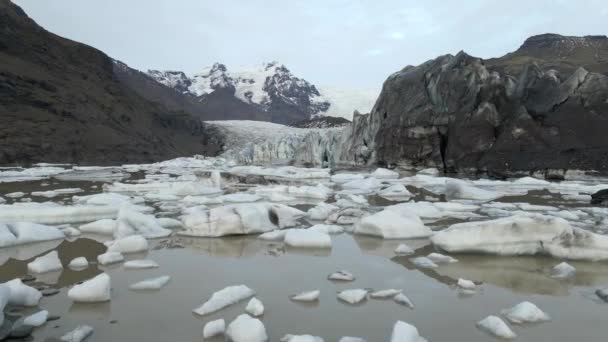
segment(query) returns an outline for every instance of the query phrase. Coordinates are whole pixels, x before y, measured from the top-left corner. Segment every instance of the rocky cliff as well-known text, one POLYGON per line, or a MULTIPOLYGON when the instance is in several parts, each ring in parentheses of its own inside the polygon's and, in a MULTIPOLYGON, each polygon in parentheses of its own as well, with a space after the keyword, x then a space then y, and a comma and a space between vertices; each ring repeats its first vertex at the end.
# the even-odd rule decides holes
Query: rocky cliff
POLYGON ((604 36, 578 37, 564 37, 556 35, 541 35, 527 40, 518 51, 500 58, 485 61, 462 52, 454 56, 446 55, 417 66, 409 66, 389 77, 385 82, 381 93, 370 115, 354 121, 351 145, 354 150, 352 156, 360 162, 440 168, 450 172, 474 170, 496 173, 552 169, 581 169, 608 170, 608 140, 604 137, 608 127, 608 39, 604 36))
POLYGON ((22 9, 7 0, 0 0, 0 147, 0 164, 24 164, 38 162, 60 162, 110 164, 154 161, 180 156, 216 152, 218 144, 213 133, 208 130, 201 120, 179 106, 169 109, 163 105, 146 100, 118 78, 114 72, 115 64, 113 60, 96 49, 55 35, 43 29, 27 16, 22 9))

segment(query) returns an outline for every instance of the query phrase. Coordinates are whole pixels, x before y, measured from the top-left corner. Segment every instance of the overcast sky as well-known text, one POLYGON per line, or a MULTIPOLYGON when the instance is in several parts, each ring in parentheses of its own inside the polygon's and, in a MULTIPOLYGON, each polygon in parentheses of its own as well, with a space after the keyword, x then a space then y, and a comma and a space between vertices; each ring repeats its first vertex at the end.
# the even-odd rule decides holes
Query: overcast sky
POLYGON ((171 69, 194 73, 218 60, 229 67, 279 60, 296 74, 316 84, 349 87, 379 87, 388 75, 409 64, 418 64, 439 55, 464 50, 473 55, 483 57, 499 56, 518 48, 527 36, 548 32, 572 35, 608 34, 608 0, 462 0, 458 1, 436 0, 412 1, 402 0, 119 0, 13 0, 43 27, 59 35, 91 45, 137 69, 171 69))

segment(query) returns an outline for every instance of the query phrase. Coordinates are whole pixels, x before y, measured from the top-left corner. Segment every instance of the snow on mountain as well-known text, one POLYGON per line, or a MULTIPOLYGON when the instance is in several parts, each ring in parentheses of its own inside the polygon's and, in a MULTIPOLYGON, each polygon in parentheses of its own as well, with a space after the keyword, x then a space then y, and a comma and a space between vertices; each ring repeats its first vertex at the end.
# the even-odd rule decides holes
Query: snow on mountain
POLYGON ((216 63, 189 77, 182 72, 174 71, 161 71, 151 70, 147 73, 158 82, 175 89, 179 92, 189 94, 198 98, 202 101, 210 94, 220 89, 229 90, 238 100, 269 112, 276 112, 295 111, 301 113, 301 119, 320 116, 336 116, 351 119, 354 109, 364 113, 370 111, 379 92, 378 90, 342 89, 330 87, 319 89, 314 85, 303 79, 296 77, 283 65, 277 62, 271 62, 258 65, 242 67, 230 71, 224 64, 216 63))

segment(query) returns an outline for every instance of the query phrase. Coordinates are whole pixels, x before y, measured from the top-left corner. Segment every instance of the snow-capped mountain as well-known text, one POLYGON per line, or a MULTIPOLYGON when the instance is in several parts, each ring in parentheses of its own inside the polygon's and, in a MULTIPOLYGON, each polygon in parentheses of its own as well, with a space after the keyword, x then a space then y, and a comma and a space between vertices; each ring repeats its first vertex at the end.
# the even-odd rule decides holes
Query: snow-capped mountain
POLYGON ((196 97, 202 102, 215 101, 216 106, 221 106, 217 98, 220 92, 226 101, 226 96, 232 96, 241 102, 249 105, 258 110, 269 114, 269 121, 289 124, 319 116, 338 116, 350 119, 354 110, 368 112, 371 108, 379 91, 343 90, 334 88, 320 89, 309 82, 292 74, 285 66, 277 62, 272 62, 259 65, 239 68, 233 71, 228 69, 224 64, 216 63, 189 77, 181 71, 162 71, 150 70, 147 74, 160 83, 174 89, 178 92, 196 97))

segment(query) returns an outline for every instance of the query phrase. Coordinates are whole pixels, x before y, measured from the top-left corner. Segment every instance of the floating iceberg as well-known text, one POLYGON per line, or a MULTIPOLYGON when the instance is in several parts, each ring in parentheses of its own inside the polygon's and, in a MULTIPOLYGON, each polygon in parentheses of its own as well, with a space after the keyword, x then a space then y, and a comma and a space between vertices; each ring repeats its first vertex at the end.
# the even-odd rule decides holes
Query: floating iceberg
POLYGON ((338 298, 341 300, 346 302, 350 304, 356 304, 362 302, 367 297, 368 291, 364 289, 347 289, 349 290, 344 290, 338 293, 338 298))
POLYGON ((525 302, 520 303, 513 307, 502 311, 501 313, 504 317, 512 323, 520 324, 518 323, 533 323, 549 321, 552 319, 534 304, 530 302, 525 301, 525 302))
POLYGON ((390 186, 377 192, 378 195, 384 198, 391 200, 405 200, 410 198, 413 196, 411 192, 409 192, 405 186, 401 184, 396 184, 391 186, 390 186))
POLYGON ((431 260, 435 263, 437 264, 452 263, 458 262, 458 260, 450 256, 445 255, 438 253, 431 253, 426 257, 431 260))
POLYGON ((86 224, 82 225, 78 228, 81 232, 86 233, 104 235, 113 235, 116 227, 116 221, 113 219, 102 219, 86 224))
POLYGON ((155 217, 151 215, 146 215, 133 210, 128 207, 121 208, 116 221, 116 228, 114 232, 114 238, 118 239, 133 235, 141 235, 146 238, 154 238, 165 237, 171 234, 171 230, 163 228, 155 217))
POLYGON ((58 256, 57 251, 52 251, 42 256, 38 257, 33 261, 27 264, 28 272, 37 274, 44 273, 61 270, 64 268, 58 256))
POLYGON ((369 297, 376 299, 385 299, 391 297, 395 297, 397 294, 402 293, 402 289, 387 289, 385 290, 379 290, 371 293, 369 297))
POLYGON ((331 248, 332 245, 331 238, 328 234, 322 232, 306 229, 292 229, 287 232, 284 240, 285 244, 292 247, 309 248, 331 248))
POLYGON ((572 266, 565 262, 563 262, 553 267, 551 273, 551 277, 557 279, 563 279, 570 278, 574 277, 576 273, 576 269, 572 266))
POLYGON ((255 317, 262 315, 263 315, 264 311, 264 306, 262 302, 256 298, 254 296, 248 303, 245 309, 246 312, 252 316, 255 317))
POLYGON ((129 286, 129 289, 134 290, 158 290, 165 286, 170 280, 170 276, 166 275, 144 280, 133 284, 129 286))
POLYGON ((411 309, 415 308, 414 307, 414 305, 412 302, 406 295, 402 293, 397 293, 393 298, 394 301, 398 304, 406 306, 411 309))
POLYGON ((0 285, 4 285, 8 287, 10 291, 10 295, 8 303, 12 305, 23 306, 37 306, 42 296, 41 292, 34 288, 24 284, 19 278, 17 278, 0 285))
POLYGON ((216 292, 201 306, 193 310, 193 312, 199 315, 206 315, 217 311, 251 297, 255 296, 255 291, 244 285, 237 285, 235 286, 230 286, 216 292))
POLYGON ((379 179, 397 179, 399 178, 399 174, 398 172, 383 168, 378 168, 373 173, 372 171, 371 176, 376 178, 379 179))
POLYGON ((544 254, 559 258, 578 260, 601 260, 608 259, 608 236, 599 235, 573 227, 565 220, 560 218, 538 215, 519 215, 494 220, 477 222, 469 222, 452 225, 447 229, 437 233, 431 238, 432 243, 443 250, 453 253, 460 252, 478 252, 502 255, 525 255, 544 254))
POLYGON ((49 313, 49 312, 45 310, 40 311, 27 317, 23 320, 23 324, 35 327, 39 327, 43 325, 47 321, 49 313))
POLYGON ((421 337, 416 327, 402 321, 397 321, 394 326, 391 337, 391 342, 426 342, 427 340, 421 337))
POLYGON ((33 223, 21 222, 20 222, 6 224, 0 223, 0 248, 30 243, 54 240, 63 239, 65 238, 65 234, 60 230, 54 227, 33 223))
POLYGON ((111 281, 110 276, 105 273, 101 273, 95 277, 73 287, 68 292, 68 297, 75 302, 102 302, 110 300, 110 285, 111 281))
POLYGON ((219 320, 214 320, 206 323, 203 329, 203 338, 206 339, 210 338, 224 334, 226 326, 225 325, 225 320, 223 319, 217 319, 219 320))
POLYGON ((371 235, 386 239, 406 239, 427 237, 432 235, 432 231, 427 227, 423 223, 418 216, 404 212, 398 212, 391 210, 384 210, 375 214, 363 218, 355 227, 355 234, 371 235))
POLYGON ((459 278, 457 282, 458 287, 459 287, 465 290, 474 290, 476 289, 476 285, 473 281, 461 278, 459 278))
POLYGON ((287 334, 280 339, 281 342, 324 342, 324 341, 321 337, 309 335, 295 335, 287 334))
POLYGON ((86 325, 81 325, 61 337, 60 340, 66 342, 79 342, 83 341, 91 335, 92 335, 93 331, 93 327, 86 325))
POLYGON ((121 262, 124 260, 124 256, 121 253, 117 252, 106 252, 106 253, 98 255, 97 260, 100 265, 107 265, 121 262))
POLYGON ((496 316, 491 315, 480 321, 476 324, 478 328, 494 336, 505 339, 513 339, 517 337, 517 336, 509 327, 503 320, 496 316))
POLYGON ((291 295, 291 300, 296 301, 309 302, 318 300, 318 299, 320 295, 320 291, 318 290, 314 290, 312 291, 302 292, 302 293, 292 296, 291 295))
POLYGON ((303 211, 280 204, 262 203, 252 203, 250 204, 237 204, 219 207, 208 210, 192 210, 182 217, 185 229, 177 234, 188 236, 217 237, 228 235, 238 235, 263 233, 282 228, 292 227, 297 224, 297 219, 305 215, 303 211))
POLYGON ((110 252, 116 252, 125 254, 143 252, 148 250, 148 242, 143 236, 139 235, 132 235, 119 239, 115 240, 109 243, 107 251, 110 252))
POLYGON ((70 261, 69 265, 67 266, 71 269, 80 270, 88 267, 89 264, 88 263, 87 259, 84 257, 77 257, 70 261))
POLYGON ((414 265, 420 268, 437 268, 438 266, 437 264, 430 259, 426 257, 416 257, 416 258, 409 259, 414 265))
POLYGON ((119 208, 114 206, 95 206, 87 205, 65 206, 52 203, 19 203, 10 205, 0 205, 0 222, 32 222, 42 224, 60 224, 77 223, 97 220, 107 218, 115 218, 119 208))
POLYGON ((353 281, 355 280, 355 276, 351 273, 348 271, 344 270, 340 270, 329 275, 327 279, 334 281, 353 281))
POLYGON ((399 244, 397 248, 394 250, 395 254, 400 256, 409 255, 414 253, 414 251, 411 247, 406 244, 402 243, 403 244, 399 244))
POLYGON ((152 260, 131 260, 124 263, 123 266, 126 269, 140 269, 157 268, 159 267, 158 263, 152 260))
POLYGON ((268 341, 268 338, 265 327, 261 321, 246 314, 241 314, 233 321, 229 325, 226 331, 227 337, 233 342, 264 342, 268 341))
POLYGON ((446 182, 445 190, 445 194, 447 199, 463 199, 481 201, 490 201, 499 198, 505 195, 500 193, 479 188, 478 188, 463 181, 457 180, 450 180, 446 182))

